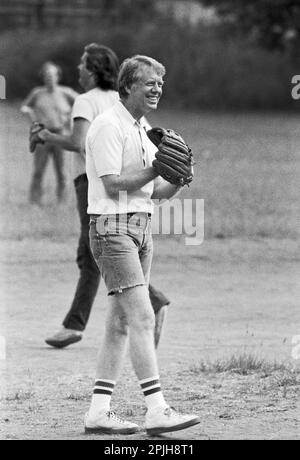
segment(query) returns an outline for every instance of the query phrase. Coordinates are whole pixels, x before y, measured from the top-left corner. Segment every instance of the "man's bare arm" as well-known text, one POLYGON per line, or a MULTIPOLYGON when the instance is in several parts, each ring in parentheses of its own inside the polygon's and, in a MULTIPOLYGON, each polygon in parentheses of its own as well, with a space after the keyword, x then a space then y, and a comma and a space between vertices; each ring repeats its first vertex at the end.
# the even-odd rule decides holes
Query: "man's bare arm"
POLYGON ((83 118, 75 118, 72 133, 68 135, 59 134, 51 133, 48 129, 43 130, 39 133, 39 137, 46 142, 50 142, 59 146, 68 151, 79 153, 84 153, 85 149, 85 143, 87 132, 90 126, 90 122, 83 118))
POLYGON ((126 191, 130 193, 136 191, 140 189, 145 185, 153 180, 157 177, 157 174, 152 167, 150 167, 145 169, 128 174, 116 175, 111 175, 103 176, 102 179, 107 193, 110 197, 114 199, 119 199, 119 191, 126 191))
POLYGON ((38 121, 34 110, 30 107, 25 105, 22 105, 20 111, 27 116, 32 123, 36 122, 38 121))
POLYGON ((154 182, 154 191, 151 198, 160 200, 161 199, 166 199, 168 200, 172 198, 179 193, 182 188, 181 186, 174 185, 166 181, 162 178, 159 176, 154 182))

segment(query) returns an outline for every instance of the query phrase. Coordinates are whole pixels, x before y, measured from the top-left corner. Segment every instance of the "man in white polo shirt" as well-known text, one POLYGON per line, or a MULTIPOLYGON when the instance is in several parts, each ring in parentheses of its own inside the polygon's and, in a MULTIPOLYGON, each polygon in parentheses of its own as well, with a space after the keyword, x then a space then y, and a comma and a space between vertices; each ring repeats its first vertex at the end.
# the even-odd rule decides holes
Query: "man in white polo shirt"
MULTIPOLYGON (((74 297, 70 308, 63 322, 62 326, 57 332, 46 339, 48 345, 58 348, 63 348, 81 340, 89 319, 94 300, 96 296, 100 281, 100 273, 89 248, 89 217, 87 213, 87 202, 88 184, 85 167, 85 142, 88 129, 91 123, 97 116, 113 106, 120 99, 116 90, 119 67, 119 61, 114 51, 107 47, 96 43, 91 43, 85 47, 78 67, 79 71, 79 83, 86 92, 78 96, 75 101, 72 112, 72 131, 69 135, 54 133, 46 129, 38 133, 46 145, 50 144, 59 146, 72 153, 74 176, 74 182, 81 227, 79 242, 77 252, 77 263, 80 273, 74 297)), ((155 342, 158 347, 167 306, 170 302, 163 293, 149 284, 149 294, 155 314, 155 342)))
POLYGON ((90 225, 90 242, 92 251, 106 284, 110 302, 103 345, 99 355, 96 374, 96 380, 90 408, 85 418, 85 432, 102 433, 134 433, 140 429, 136 424, 122 420, 110 411, 110 402, 114 387, 119 374, 128 338, 132 363, 142 389, 147 407, 146 422, 146 433, 153 435, 165 432, 180 430, 199 423, 199 417, 192 415, 180 415, 167 404, 161 391, 156 353, 153 337, 154 325, 154 315, 149 296, 148 288, 153 248, 151 229, 151 216, 153 212, 153 199, 169 199, 177 193, 179 188, 157 177, 152 165, 156 149, 147 136, 146 131, 148 127, 143 117, 149 112, 156 109, 162 94, 164 67, 154 59, 144 56, 136 56, 123 62, 120 70, 118 85, 121 100, 111 109, 96 118, 88 131, 86 145, 86 165, 89 184, 88 195, 88 212, 91 216, 90 225))

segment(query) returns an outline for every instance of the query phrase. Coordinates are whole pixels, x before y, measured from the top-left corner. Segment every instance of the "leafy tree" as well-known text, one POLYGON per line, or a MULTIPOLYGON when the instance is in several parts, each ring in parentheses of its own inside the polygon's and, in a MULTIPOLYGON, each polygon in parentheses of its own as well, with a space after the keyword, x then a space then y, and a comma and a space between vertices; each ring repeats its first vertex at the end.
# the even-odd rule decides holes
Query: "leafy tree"
POLYGON ((117 21, 122 23, 127 22, 134 22, 140 20, 147 20, 149 23, 151 16, 149 15, 155 11, 155 3, 151 0, 103 0, 100 2, 98 1, 102 6, 103 9, 107 14, 112 16, 117 21))
POLYGON ((300 45, 300 0, 199 0, 202 5, 207 6, 214 7, 218 15, 223 19, 226 24, 229 24, 237 30, 247 34, 261 45, 272 50, 277 49, 285 50, 289 49, 296 53, 299 49, 300 45))

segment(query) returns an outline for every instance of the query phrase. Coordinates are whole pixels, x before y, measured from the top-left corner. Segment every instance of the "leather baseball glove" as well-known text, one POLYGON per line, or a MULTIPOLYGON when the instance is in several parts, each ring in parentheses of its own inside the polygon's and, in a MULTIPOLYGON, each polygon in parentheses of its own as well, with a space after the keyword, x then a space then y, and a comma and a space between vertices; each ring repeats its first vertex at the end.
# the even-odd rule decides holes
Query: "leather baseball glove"
POLYGON ((156 158, 153 162, 153 167, 158 174, 171 184, 184 186, 189 184, 192 182, 194 173, 193 168, 194 163, 192 151, 180 135, 173 130, 156 127, 148 131, 147 134, 149 138, 158 149, 158 151, 155 155, 156 158))
POLYGON ((39 136, 39 132, 46 128, 45 127, 42 123, 37 122, 33 122, 30 129, 29 140, 29 144, 30 152, 32 153, 35 151, 37 144, 42 143, 40 144, 44 144, 44 142, 39 136))

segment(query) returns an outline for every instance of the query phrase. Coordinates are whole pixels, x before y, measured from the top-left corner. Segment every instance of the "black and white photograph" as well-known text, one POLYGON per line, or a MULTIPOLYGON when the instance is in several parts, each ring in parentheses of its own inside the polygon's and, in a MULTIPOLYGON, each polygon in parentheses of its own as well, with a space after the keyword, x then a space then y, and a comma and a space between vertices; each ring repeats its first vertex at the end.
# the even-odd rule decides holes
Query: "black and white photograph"
POLYGON ((0 0, 0 440, 100 440, 100 455, 127 457, 200 456, 199 440, 300 440, 300 0, 0 0))

